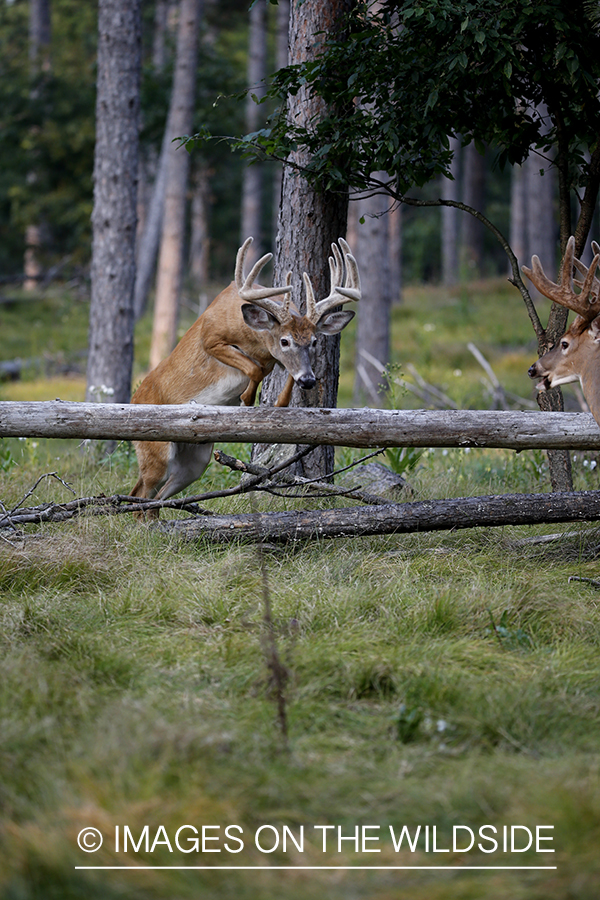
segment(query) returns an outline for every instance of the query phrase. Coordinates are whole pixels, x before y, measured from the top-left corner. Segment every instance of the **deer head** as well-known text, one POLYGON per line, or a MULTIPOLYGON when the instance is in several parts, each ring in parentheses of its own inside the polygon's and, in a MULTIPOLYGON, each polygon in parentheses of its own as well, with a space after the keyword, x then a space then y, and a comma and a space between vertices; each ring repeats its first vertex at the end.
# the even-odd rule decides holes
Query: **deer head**
POLYGON ((523 266, 523 271, 542 294, 557 303, 577 313, 576 318, 556 344, 528 369, 530 377, 540 379, 536 388, 541 391, 578 380, 595 419, 600 422, 600 280, 595 276, 600 259, 600 246, 592 241, 594 258, 589 268, 575 257, 575 238, 570 236, 562 262, 557 283, 553 282, 547 277, 537 256, 532 256, 532 269, 523 266), (574 268, 580 277, 574 277, 574 268), (575 286, 580 289, 577 294, 575 286))
POLYGON ((243 274, 245 259, 252 240, 250 236, 237 253, 235 276, 236 287, 241 298, 246 301, 241 308, 245 323, 254 330, 262 333, 270 353, 288 372, 302 389, 311 389, 316 382, 310 359, 310 351, 316 344, 317 334, 337 334, 354 318, 354 312, 346 310, 332 312, 333 308, 349 301, 358 301, 362 295, 357 264, 346 241, 340 237, 338 244, 332 244, 333 256, 329 258, 331 288, 328 297, 316 302, 311 281, 307 274, 303 273, 306 296, 306 312, 303 316, 291 300, 291 271, 287 276, 285 286, 267 288, 254 284, 260 272, 273 256, 270 252, 257 261, 246 278, 243 274))

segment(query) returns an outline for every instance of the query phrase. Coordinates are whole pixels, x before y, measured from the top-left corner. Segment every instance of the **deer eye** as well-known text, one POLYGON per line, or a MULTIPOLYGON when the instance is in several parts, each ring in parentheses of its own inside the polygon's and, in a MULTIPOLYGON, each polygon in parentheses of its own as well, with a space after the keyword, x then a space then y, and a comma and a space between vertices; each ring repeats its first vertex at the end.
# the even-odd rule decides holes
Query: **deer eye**
POLYGON ((290 342, 289 339, 285 338, 280 338, 280 343, 281 347, 286 348, 290 346, 290 342))
POLYGON ((569 346, 569 342, 565 340, 562 340, 561 343, 561 347, 563 350, 567 350, 569 346))

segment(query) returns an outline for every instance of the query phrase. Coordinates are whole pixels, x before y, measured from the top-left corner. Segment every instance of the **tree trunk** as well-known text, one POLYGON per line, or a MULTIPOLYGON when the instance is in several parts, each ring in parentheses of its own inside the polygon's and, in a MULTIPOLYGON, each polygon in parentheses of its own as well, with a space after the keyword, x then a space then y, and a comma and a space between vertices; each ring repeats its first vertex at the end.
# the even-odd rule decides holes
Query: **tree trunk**
MULTIPOLYGON (((459 258, 459 210, 452 207, 441 207, 441 246, 442 268, 442 283, 447 286, 455 285, 459 280, 460 275, 459 258)), ((444 199, 455 200, 460 200, 459 187, 461 143, 459 138, 450 138, 450 146, 453 151, 453 159, 451 165, 451 172, 453 179, 442 179, 441 193, 444 199)))
MULTIPOLYGON (((549 190, 552 185, 549 171, 541 178, 539 172, 540 167, 535 158, 530 156, 525 162, 524 166, 527 173, 527 205, 529 250, 536 253, 550 272, 556 269, 555 255, 552 245, 555 240, 556 231, 552 199, 549 190)), ((570 197, 566 142, 563 125, 559 125, 559 148, 557 158, 559 197, 559 214, 561 253, 565 250, 568 237, 571 232, 571 220, 570 197)), ((553 491, 569 491, 573 489, 571 460, 568 450, 553 450, 548 452, 550 478, 553 491)), ((569 310, 553 302, 544 338, 539 343, 538 349, 540 356, 553 346, 566 328, 569 310)), ((561 412, 564 408, 563 396, 560 386, 545 392, 537 392, 537 402, 542 411, 561 412)), ((547 114, 543 108, 537 113, 547 114)), ((581 252, 579 246, 575 252, 581 252)))
MULTIPOLYGON (((145 311, 155 269, 163 218, 167 157, 171 142, 168 116, 158 159, 151 151, 146 165, 154 177, 151 189, 146 189, 143 199, 143 227, 138 226, 136 279, 134 294, 134 307, 135 321, 139 320, 145 311)), ((155 9, 152 52, 152 65, 157 72, 163 71, 167 62, 167 39, 170 16, 175 0, 157 0, 155 9)))
MULTIPOLYGON (((552 169, 542 164, 536 155, 532 154, 524 161, 523 170, 525 175, 527 235, 528 256, 523 260, 529 266, 531 255, 535 254, 539 257, 546 272, 552 273, 557 271, 558 225, 554 203, 556 185, 552 169)), ((531 285, 533 292, 532 296, 540 296, 531 285)))
POLYGON ((185 222, 186 197, 190 165, 189 153, 172 142, 174 138, 191 133, 192 129, 197 60, 201 0, 180 0, 176 64, 168 120, 167 132, 171 140, 167 154, 164 209, 161 242, 158 265, 156 293, 150 361, 152 369, 171 352, 176 341, 179 299, 182 280, 185 222))
POLYGON ((391 208, 388 213, 388 220, 390 255, 390 285, 391 301, 392 305, 400 305, 402 301, 402 260, 403 234, 402 230, 403 216, 403 208, 401 204, 391 208))
POLYGON ((208 168, 202 160, 196 160, 193 169, 193 190, 191 202, 189 265, 190 274, 197 288, 205 286, 208 278, 209 232, 208 223, 209 193, 209 173, 208 168))
MULTIPOLYGON (((261 109, 253 98, 254 94, 258 99, 266 93, 264 80, 267 74, 266 7, 264 3, 256 3, 250 7, 250 19, 247 76, 248 80, 248 93, 246 97, 246 133, 255 132, 259 127, 261 116, 261 109)), ((240 246, 250 236, 255 237, 248 253, 247 264, 248 270, 259 257, 263 255, 262 224, 263 178, 263 164, 259 162, 247 164, 243 172, 241 210, 240 246)))
MULTIPOLYGON (((279 0, 277 7, 276 30, 276 69, 278 70, 288 65, 288 39, 290 8, 290 0, 279 0)), ((279 162, 273 162, 273 208, 271 230, 271 245, 274 245, 277 232, 277 224, 281 195, 283 168, 279 162)))
POLYGON ((98 62, 94 175, 94 193, 90 323, 86 397, 90 401, 126 403, 130 395, 133 348, 133 291, 135 275, 135 251, 141 60, 141 0, 99 0, 98 62))
POLYGON ((145 212, 145 221, 137 252, 137 265, 134 295, 134 309, 136 322, 142 316, 145 311, 155 268, 163 219, 165 186, 166 180, 166 165, 170 144, 169 132, 166 127, 163 139, 150 199, 145 212))
MULTIPOLYGON (((328 258, 331 252, 331 244, 346 233, 348 199, 346 194, 314 190, 290 164, 284 170, 274 268, 274 283, 284 283, 286 271, 292 271, 293 301, 304 310, 302 273, 307 272, 312 277, 316 298, 324 298, 330 293, 328 258)), ((318 56, 319 49, 329 34, 340 31, 342 19, 351 6, 351 0, 333 0, 327 5, 315 0, 293 0, 290 9, 289 44, 289 62, 293 65, 318 56)), ((339 370, 339 336, 327 337, 319 336, 313 366, 317 382, 316 388, 304 392, 294 385, 290 406, 336 407, 339 370)), ((290 102, 290 112, 297 124, 309 126, 312 120, 325 112, 323 101, 312 97, 302 89, 290 102)), ((307 477, 322 477, 333 469, 334 448, 324 447, 298 464, 299 473, 307 477)), ((261 396, 261 405, 272 405, 287 380, 287 374, 278 366, 266 381, 261 396)), ((262 462, 273 456, 274 449, 254 446, 253 458, 262 462)), ((296 151, 290 159, 291 164, 302 165, 303 156, 296 151)))
MULTIPOLYGON (((526 170, 524 165, 513 165, 511 172, 510 232, 510 245, 520 264, 530 265, 531 254, 528 239, 528 226, 527 187, 530 181, 526 176, 526 170)), ((531 292, 535 290, 531 284, 527 286, 531 292)), ((512 270, 509 263, 509 274, 512 275, 512 270)))
MULTIPOLYGON (((381 406, 385 380, 381 373, 381 366, 386 367, 389 361, 390 339, 390 322, 392 299, 391 285, 390 226, 389 214, 385 211, 389 204, 389 199, 377 195, 357 201, 359 221, 357 228, 357 243, 353 250, 359 263, 363 296, 368 299, 367 305, 359 304, 357 313, 358 321, 357 325, 354 397, 355 405, 381 406), (376 360, 380 365, 375 365, 370 359, 376 360), (359 222, 364 216, 364 224, 359 222)), ((385 179, 385 173, 376 173, 376 177, 385 179)))
MULTIPOLYGON (((29 61, 31 78, 35 79, 39 73, 48 73, 50 69, 51 24, 50 7, 50 0, 29 0, 29 61)), ((24 272, 25 278, 23 285, 25 291, 35 290, 38 286, 42 269, 39 259, 39 251, 42 244, 42 226, 33 223, 26 226, 25 239, 24 272)), ((28 176, 30 183, 34 183, 37 178, 36 173, 33 169, 28 176)))
MULTIPOLYGON (((478 152, 472 141, 465 149, 463 153, 463 203, 483 213, 485 204, 485 180, 486 176, 485 157, 478 152)), ((483 262, 483 243, 485 231, 485 226, 472 215, 466 214, 462 219, 462 257, 468 271, 480 277, 484 274, 482 270, 483 262)))

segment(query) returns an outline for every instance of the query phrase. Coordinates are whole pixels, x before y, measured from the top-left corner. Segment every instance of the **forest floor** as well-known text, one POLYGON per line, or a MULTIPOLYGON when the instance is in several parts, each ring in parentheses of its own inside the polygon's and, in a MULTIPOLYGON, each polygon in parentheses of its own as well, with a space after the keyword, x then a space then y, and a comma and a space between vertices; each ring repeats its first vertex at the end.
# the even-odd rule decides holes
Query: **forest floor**
MULTIPOLYGON (((599 528, 588 525, 496 529, 310 542, 280 549, 186 543, 119 515, 29 527, 19 541, 0 536, 0 893, 3 900, 190 898, 373 900, 595 900, 600 894, 600 612, 597 588, 568 577, 599 578, 599 528), (273 640, 286 677, 273 676, 273 640), (265 623, 265 597, 271 601, 272 627, 265 623)), ((414 371, 466 408, 489 408, 492 401, 484 370, 466 346, 475 343, 506 390, 532 400, 527 368, 536 357, 534 336, 518 293, 508 285, 489 281, 456 289, 409 287, 393 318, 394 377, 415 383, 414 371)), ((86 341, 86 306, 56 289, 39 299, 0 306, 0 358, 44 359, 25 368, 22 381, 0 384, 0 400, 82 399, 84 382, 75 357, 86 341), (50 359, 68 364, 70 373, 44 370, 50 359)), ((18 503, 43 472, 55 471, 80 496, 127 492, 136 480, 135 458, 126 444, 107 458, 96 445, 30 440, 0 441, 0 499, 7 509, 18 503)), ((550 489, 543 452, 439 450, 410 455, 409 480, 419 499, 550 489)), ((211 501, 215 511, 285 508, 283 499, 263 496, 211 501)), ((340 405, 352 405, 352 331, 343 334, 340 405)), ((574 454, 575 487, 597 488, 596 455, 574 454)), ((65 486, 46 478, 27 503, 71 499, 65 486)), ((198 489, 232 486, 238 477, 212 462, 198 489)), ((419 397, 396 385, 392 402, 401 408, 422 406, 419 397)), ((141 327, 136 349, 143 360, 149 330, 147 320, 141 327)), ((408 457, 390 453, 386 462, 402 471, 408 457)), ((303 506, 342 505, 342 500, 306 500, 303 506)), ((234 444, 224 450, 246 456, 250 448, 234 444)), ((359 455, 340 448, 340 464, 359 455)))

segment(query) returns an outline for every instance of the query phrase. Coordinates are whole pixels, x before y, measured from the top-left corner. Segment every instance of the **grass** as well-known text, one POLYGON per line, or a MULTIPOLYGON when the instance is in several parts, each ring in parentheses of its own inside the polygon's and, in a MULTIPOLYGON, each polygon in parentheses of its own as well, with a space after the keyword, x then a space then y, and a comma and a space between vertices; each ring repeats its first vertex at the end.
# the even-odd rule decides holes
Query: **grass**
MULTIPOLYGON (((290 674, 286 690, 289 744, 283 747, 265 653, 261 562, 254 546, 185 544, 119 516, 31 528, 21 543, 0 542, 0 895, 3 900, 62 898, 307 898, 390 900, 506 900, 595 900, 599 892, 600 615, 596 590, 567 576, 596 576, 599 530, 589 525, 568 526, 559 542, 531 543, 550 528, 511 528, 317 542, 264 552, 278 650, 290 674), (551 826, 555 853, 452 851, 453 827, 471 828, 551 826), (268 870, 81 870, 75 866, 264 865, 268 870), (444 865, 557 865, 556 869, 441 871, 430 867, 444 865), (103 849, 89 855, 77 847, 77 834, 91 826, 104 834, 103 849), (422 833, 416 851, 394 849, 389 826, 398 836, 403 826, 422 833), (207 852, 194 852, 191 827, 181 833, 183 851, 175 846, 176 831, 185 824, 205 833, 207 852), (260 827, 265 849, 288 828, 288 851, 260 852, 253 839, 260 827), (381 840, 361 847, 337 837, 354 837, 356 825, 381 840), (347 871, 274 869, 284 864, 354 867, 347 871), (437 853, 425 851, 424 827, 436 828, 437 853), (359 870, 360 866, 430 866, 427 870, 359 870), (139 847, 122 852, 125 825, 139 847), (289 834, 299 840, 304 827, 304 852, 295 849, 289 834), (322 825, 332 826, 322 850, 322 825)), ((440 289, 407 291, 406 306, 395 311, 394 354, 400 367, 411 360, 423 376, 466 400, 486 401, 477 364, 460 344, 474 339, 509 389, 525 394, 524 372, 534 353, 523 311, 494 284, 473 286, 453 299, 440 289), (490 308, 504 312, 490 325, 490 308)), ((135 462, 125 446, 109 459, 64 441, 3 441, 15 460, 0 470, 0 498, 7 507, 17 503, 42 472, 57 471, 81 495, 122 492, 135 482, 135 462)), ((549 489, 543 454, 436 450, 424 453, 409 477, 420 498, 549 489)), ((579 455, 574 464, 577 487, 596 487, 593 455, 579 455)), ((46 478, 28 503, 67 497, 67 489, 46 478)), ((235 475, 212 464, 202 482, 205 487, 235 483, 235 475)), ((4 399, 18 387, 28 400, 44 392, 41 381, 1 386, 4 399)), ((250 511, 245 497, 214 502, 214 510, 250 511)), ((259 508, 283 507, 283 500, 259 497, 259 508)), ((351 374, 344 368, 341 389, 351 394, 351 374)), ((23 335, 17 354, 30 356, 23 335)))

